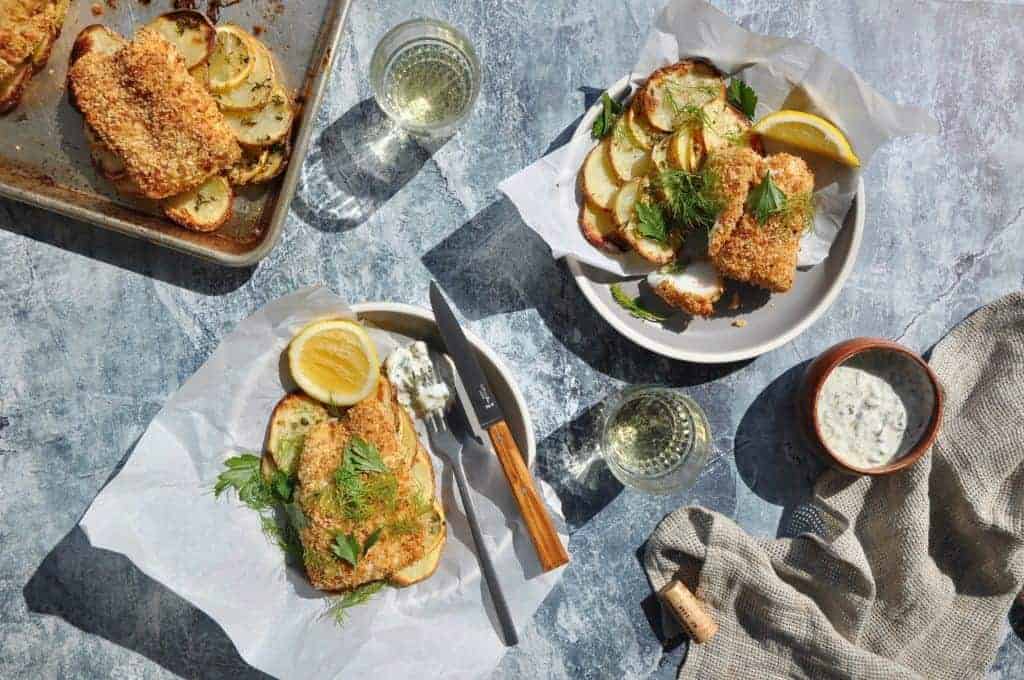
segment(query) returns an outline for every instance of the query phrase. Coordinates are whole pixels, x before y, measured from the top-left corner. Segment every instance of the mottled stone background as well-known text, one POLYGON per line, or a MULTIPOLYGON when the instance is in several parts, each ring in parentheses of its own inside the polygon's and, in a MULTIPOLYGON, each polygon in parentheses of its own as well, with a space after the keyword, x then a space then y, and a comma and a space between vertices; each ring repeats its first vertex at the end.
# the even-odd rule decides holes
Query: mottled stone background
MULTIPOLYGON (((972 309, 1022 285, 1024 237, 1023 7, 1010 5, 936 2, 720 0, 716 3, 751 30, 806 39, 831 52, 889 97, 930 109, 942 125, 940 136, 899 140, 880 151, 864 175, 869 195, 866 236, 854 273, 831 310, 797 341, 752 362, 718 368, 667 361, 628 344, 591 311, 567 274, 494 189, 497 183, 562 141, 597 89, 624 75, 662 0, 356 1, 285 233, 278 247, 255 269, 226 270, 20 205, 0 202, 0 428, 0 677, 238 677, 252 674, 217 625, 119 557, 90 547, 75 523, 166 399, 199 366, 236 323, 270 299, 305 285, 322 282, 352 301, 385 299, 426 305, 428 280, 439 279, 471 327, 505 357, 529 398, 540 444, 540 470, 560 491, 571 526, 572 566, 496 671, 496 678, 670 678, 686 649, 661 644, 648 620, 649 591, 636 552, 661 516, 684 503, 699 503, 732 515, 754 533, 784 533, 790 510, 805 494, 816 469, 794 442, 789 406, 795 379, 805 361, 840 338, 868 334, 891 337, 925 351, 972 309), (438 149, 391 137, 372 100, 366 76, 373 46, 389 26, 414 15, 431 15, 459 25, 473 40, 484 65, 483 90, 474 116, 460 133, 438 149), (595 406, 624 385, 649 380, 686 387, 708 410, 718 454, 691 491, 657 499, 622 489, 592 457, 595 406)), ((1024 678, 1024 641, 1009 629, 990 678, 1024 678)))

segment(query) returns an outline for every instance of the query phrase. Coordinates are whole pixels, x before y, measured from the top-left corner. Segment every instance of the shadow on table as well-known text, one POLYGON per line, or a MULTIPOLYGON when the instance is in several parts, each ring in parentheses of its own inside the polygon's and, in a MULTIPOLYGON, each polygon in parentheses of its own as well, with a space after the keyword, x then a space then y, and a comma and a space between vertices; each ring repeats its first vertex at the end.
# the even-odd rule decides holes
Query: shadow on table
POLYGON ((601 456, 599 439, 601 430, 602 412, 601 404, 597 404, 582 411, 538 443, 537 474, 551 485, 560 500, 564 516, 570 533, 583 526, 615 499, 623 489, 623 485, 613 476, 601 456))
POLYGON ((98 635, 118 645, 143 655, 171 672, 183 677, 226 678, 269 678, 244 662, 224 631, 209 617, 140 571, 125 556, 91 546, 82 530, 77 525, 50 552, 22 590, 28 611, 58 616, 86 633, 98 635))
POLYGON ((750 362, 715 365, 701 365, 667 359, 636 346, 613 330, 586 301, 566 267, 552 258, 547 244, 523 223, 514 205, 503 196, 480 212, 423 256, 422 261, 463 315, 472 320, 479 320, 496 314, 535 309, 551 332, 565 347, 597 371, 632 384, 653 382, 679 386, 692 386, 721 378, 750 362))
POLYGON ((803 504, 812 497, 814 482, 827 467, 810 448, 801 429, 796 410, 796 391, 808 361, 791 368, 777 378, 756 397, 740 421, 734 440, 735 463, 741 479, 758 496, 769 503, 783 507, 783 512, 777 532, 778 536, 795 536, 805 531, 820 532, 819 519, 813 509, 803 504))
POLYGON ((205 295, 223 295, 240 288, 252 277, 255 267, 229 268, 111 231, 33 207, 0 200, 0 229, 129 271, 205 295))
POLYGON ((403 131, 384 113, 373 99, 369 98, 358 103, 327 127, 311 147, 303 164, 301 177, 292 207, 305 222, 324 232, 344 232, 362 224, 413 178, 423 166, 449 138, 430 139, 413 137, 403 131))

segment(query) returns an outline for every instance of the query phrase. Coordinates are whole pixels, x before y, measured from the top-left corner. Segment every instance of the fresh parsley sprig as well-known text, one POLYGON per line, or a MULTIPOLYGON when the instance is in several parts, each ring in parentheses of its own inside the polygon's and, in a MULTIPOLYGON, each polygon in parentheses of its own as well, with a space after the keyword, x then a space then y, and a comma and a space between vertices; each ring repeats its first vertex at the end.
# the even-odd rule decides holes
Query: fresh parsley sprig
POLYGON ((648 321, 657 322, 665 321, 668 317, 660 315, 645 308, 641 303, 639 297, 635 298, 631 297, 622 290, 619 284, 612 284, 610 288, 611 293, 614 300, 631 315, 637 318, 648 321))
POLYGON ((753 120, 755 113, 758 97, 754 89, 738 78, 732 78, 727 89, 727 99, 729 103, 746 115, 748 119, 753 120))
POLYGON ((762 182, 750 192, 745 208, 753 215, 760 225, 764 225, 771 216, 784 212, 787 204, 787 198, 784 192, 776 185, 772 179, 770 170, 768 170, 762 182))
POLYGON ((242 454, 225 460, 226 469, 218 475, 214 488, 214 495, 218 498, 227 489, 234 489, 240 501, 252 509, 258 511, 267 510, 291 501, 294 480, 283 471, 277 470, 269 481, 264 479, 260 469, 261 461, 260 457, 253 454, 242 454))
POLYGON ((353 567, 357 565, 359 561, 379 539, 382 531, 380 526, 371 533, 361 545, 356 537, 351 534, 343 534, 339 533, 335 536, 335 540, 331 547, 332 552, 341 559, 347 562, 353 567))
POLYGON ((350 443, 345 452, 346 465, 350 465, 356 472, 383 473, 388 472, 388 468, 384 463, 376 447, 357 436, 352 438, 350 443))
POLYGON ((656 203, 645 201, 639 201, 634 205, 637 218, 637 233, 644 238, 648 238, 661 243, 667 242, 669 228, 666 222, 665 217, 660 206, 656 203))
POLYGON ((623 106, 609 96, 607 92, 601 94, 602 109, 595 120, 592 127, 592 135, 594 139, 601 139, 611 132, 616 122, 623 111, 623 106))

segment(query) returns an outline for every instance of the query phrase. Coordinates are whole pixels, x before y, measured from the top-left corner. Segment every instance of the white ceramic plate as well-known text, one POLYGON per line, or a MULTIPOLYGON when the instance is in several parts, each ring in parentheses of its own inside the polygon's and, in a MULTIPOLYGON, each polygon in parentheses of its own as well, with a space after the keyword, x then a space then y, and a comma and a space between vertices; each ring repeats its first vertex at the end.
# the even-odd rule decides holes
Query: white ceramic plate
MULTIPOLYGON (((590 304, 616 330, 634 343, 666 357, 700 363, 723 363, 753 358, 787 343, 812 325, 830 306, 852 271, 862 238, 866 210, 864 185, 861 179, 855 199, 841 231, 825 261, 806 271, 798 270, 793 288, 788 293, 759 298, 757 293, 745 295, 742 307, 729 315, 709 319, 691 318, 677 312, 664 324, 646 322, 631 316, 615 302, 610 293, 610 285, 617 282, 629 295, 636 296, 643 292, 637 280, 626 281, 567 256, 567 263, 577 284, 590 304), (732 325, 739 318, 746 322, 742 328, 732 325)), ((601 108, 600 100, 585 114, 573 137, 590 134, 593 122, 601 108)), ((607 90, 610 96, 619 100, 628 90, 628 78, 624 78, 607 90)), ((667 310, 653 294, 643 294, 643 299, 652 309, 667 310)))
MULTIPOLYGON (((477 358, 501 408, 514 438, 527 464, 531 464, 535 459, 536 443, 532 422, 523 396, 504 362, 481 340, 466 330, 466 337, 477 352, 477 358)), ((380 302, 367 302, 349 306, 360 320, 378 328, 414 339, 422 340, 440 351, 444 349, 433 315, 428 310, 407 304, 380 302)), ((461 382, 457 380, 457 386, 467 411, 471 410, 461 382)), ((468 413, 471 424, 479 430, 474 413, 468 413)), ((490 444, 485 434, 482 438, 486 446, 490 444)))

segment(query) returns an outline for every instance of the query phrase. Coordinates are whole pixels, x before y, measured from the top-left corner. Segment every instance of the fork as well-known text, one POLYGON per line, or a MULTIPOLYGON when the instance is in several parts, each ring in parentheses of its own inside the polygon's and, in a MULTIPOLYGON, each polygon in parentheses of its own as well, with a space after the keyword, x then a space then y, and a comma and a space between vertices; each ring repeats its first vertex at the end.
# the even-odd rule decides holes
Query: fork
MULTIPOLYGON (((454 436, 444 415, 437 412, 433 412, 425 418, 430 442, 434 451, 440 453, 451 465, 460 494, 465 515, 471 530, 479 563, 507 646, 515 646, 518 642, 518 635, 489 552, 480 529, 476 514, 475 506, 463 466, 463 454, 465 447, 465 436, 458 438, 454 436)), ((440 382, 432 365, 427 378, 435 383, 440 382)), ((455 399, 459 399, 455 390, 451 390, 455 399)))

